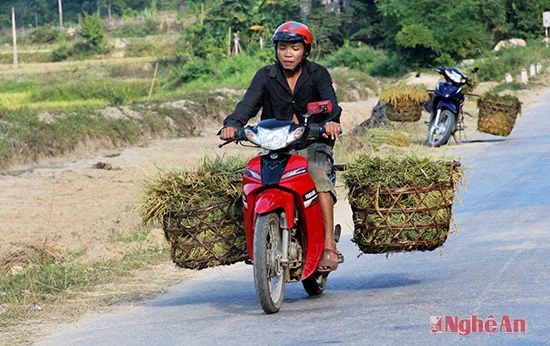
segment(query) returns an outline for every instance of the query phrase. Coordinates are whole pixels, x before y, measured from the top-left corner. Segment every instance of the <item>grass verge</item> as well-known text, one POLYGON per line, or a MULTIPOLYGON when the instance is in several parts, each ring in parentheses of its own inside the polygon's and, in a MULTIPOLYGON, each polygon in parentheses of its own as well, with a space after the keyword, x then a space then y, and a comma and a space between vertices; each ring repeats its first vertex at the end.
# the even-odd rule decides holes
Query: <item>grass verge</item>
POLYGON ((127 254, 121 259, 104 262, 80 263, 70 255, 58 260, 50 261, 31 266, 20 272, 0 277, 0 304, 5 312, 0 315, 0 330, 14 325, 26 319, 38 318, 43 311, 54 304, 76 298, 84 292, 93 291, 100 285, 129 277, 136 271, 169 261, 169 254, 167 248, 152 247, 138 250, 127 254))

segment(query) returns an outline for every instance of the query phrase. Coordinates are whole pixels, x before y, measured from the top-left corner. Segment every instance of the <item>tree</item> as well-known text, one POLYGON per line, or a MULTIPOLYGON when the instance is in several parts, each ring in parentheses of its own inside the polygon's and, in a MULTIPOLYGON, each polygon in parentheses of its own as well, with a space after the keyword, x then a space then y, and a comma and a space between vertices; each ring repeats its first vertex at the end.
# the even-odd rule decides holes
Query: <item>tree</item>
POLYGON ((107 51, 107 48, 105 40, 105 33, 100 19, 97 14, 89 15, 85 13, 80 16, 81 33, 80 34, 85 40, 91 50, 99 53, 103 53, 107 51))
POLYGON ((541 15, 543 11, 550 11, 550 0, 506 0, 506 12, 508 16, 507 18, 510 28, 509 35, 513 37, 528 39, 532 38, 543 37, 544 35, 544 30, 542 23, 541 15))
POLYGON ((356 0, 351 2, 350 6, 344 8, 342 15, 342 24, 345 35, 345 39, 351 41, 357 41, 373 45, 378 45, 383 39, 384 35, 380 28, 381 17, 376 5, 375 0, 356 0))
POLYGON ((490 33, 491 32, 494 38, 494 42, 500 41, 507 35, 509 28, 507 21, 506 9, 505 0, 481 0, 478 7, 479 9, 481 22, 486 24, 485 25, 490 33))
POLYGON ((443 52, 443 59, 447 60, 451 58, 456 60, 479 55, 481 51, 491 46, 493 39, 492 33, 483 21, 479 6, 479 0, 464 0, 460 2, 436 2, 429 0, 420 0, 413 2, 402 0, 379 0, 377 4, 382 16, 382 29, 385 34, 385 46, 392 51, 396 51, 409 62, 425 65, 431 55, 431 49, 438 48, 443 52))
POLYGON ((320 0, 311 0, 311 10, 309 18, 310 28, 315 38, 314 42, 316 58, 318 59, 321 55, 332 52, 338 47, 342 46, 344 42, 343 30, 341 28, 341 17, 334 12, 329 15, 328 16, 325 8, 320 0))

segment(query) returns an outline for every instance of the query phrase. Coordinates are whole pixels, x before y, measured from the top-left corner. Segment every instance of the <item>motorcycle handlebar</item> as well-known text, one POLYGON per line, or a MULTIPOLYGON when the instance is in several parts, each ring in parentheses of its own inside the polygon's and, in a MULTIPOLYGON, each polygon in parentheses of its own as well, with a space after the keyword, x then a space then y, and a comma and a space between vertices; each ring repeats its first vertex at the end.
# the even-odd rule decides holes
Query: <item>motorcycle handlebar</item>
MULTIPOLYGON (((234 138, 227 140, 225 140, 225 142, 218 145, 218 148, 220 148, 224 146, 233 142, 244 140, 246 140, 246 137, 244 133, 244 127, 236 128, 236 130, 237 130, 234 138)), ((219 139, 224 140, 221 136, 221 133, 218 134, 219 139)))
MULTIPOLYGON (((324 125, 314 124, 310 125, 308 125, 308 138, 315 139, 319 138, 325 133, 325 129, 324 125)), ((343 132, 342 129, 340 127, 339 134, 340 136, 343 132)))
MULTIPOLYGON (((325 133, 325 129, 324 125, 318 124, 311 124, 307 126, 307 139, 317 139, 321 137, 325 133)), ((244 131, 245 127, 238 128, 234 138, 225 141, 225 142, 218 145, 218 149, 222 147, 233 142, 247 140, 247 138, 244 131)), ((343 132, 340 127, 339 134, 340 136, 343 132)), ((223 140, 221 137, 221 134, 219 134, 218 137, 223 140)))

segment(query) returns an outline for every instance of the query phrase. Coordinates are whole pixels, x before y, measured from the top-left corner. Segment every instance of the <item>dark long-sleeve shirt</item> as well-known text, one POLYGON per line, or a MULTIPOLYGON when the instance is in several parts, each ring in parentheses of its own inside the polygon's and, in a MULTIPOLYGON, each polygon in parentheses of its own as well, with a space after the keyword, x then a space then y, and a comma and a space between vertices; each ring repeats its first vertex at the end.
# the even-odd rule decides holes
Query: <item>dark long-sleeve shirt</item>
MULTIPOLYGON (((338 105, 331 78, 326 68, 314 62, 305 61, 301 74, 297 81, 293 95, 281 69, 278 64, 269 65, 258 70, 244 96, 242 100, 238 103, 234 112, 225 118, 223 127, 242 127, 261 110, 261 119, 277 118, 283 120, 292 120, 295 113, 300 123, 304 122, 302 115, 307 112, 306 107, 309 102, 328 100, 332 101, 333 109, 331 113, 315 115, 309 119, 309 123, 322 123, 329 121, 340 122, 341 109, 338 105)), ((323 138, 319 141, 332 145, 334 144, 332 140, 323 138)))

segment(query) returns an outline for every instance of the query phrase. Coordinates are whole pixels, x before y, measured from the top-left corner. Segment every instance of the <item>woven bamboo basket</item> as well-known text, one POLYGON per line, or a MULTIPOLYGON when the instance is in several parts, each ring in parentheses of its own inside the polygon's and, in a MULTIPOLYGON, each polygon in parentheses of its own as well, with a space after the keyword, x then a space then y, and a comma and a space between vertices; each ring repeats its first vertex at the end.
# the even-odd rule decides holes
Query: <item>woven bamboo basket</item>
POLYGON ((380 100, 387 104, 387 116, 390 121, 405 122, 414 122, 420 120, 422 113, 422 104, 429 99, 428 94, 423 86, 405 85, 397 85, 381 91, 380 100))
MULTIPOLYGON (((373 254, 414 251, 431 251, 443 245, 450 231, 450 225, 452 217, 452 206, 454 202, 454 183, 452 179, 447 183, 434 183, 422 186, 412 186, 400 188, 392 188, 382 187, 374 189, 366 188, 350 189, 350 198, 355 228, 352 241, 356 243, 363 253, 373 254), (360 195, 362 198, 361 208, 355 202, 360 195)), ((449 162, 450 170, 455 170, 460 166, 460 162, 449 162)))
POLYGON ((478 120, 478 131, 494 135, 505 137, 509 135, 514 127, 518 115, 521 111, 521 104, 517 98, 512 96, 504 96, 488 95, 478 100, 479 113, 478 120))
POLYGON ((240 201, 232 201, 228 201, 204 208, 179 212, 171 212, 164 215, 163 222, 163 229, 166 237, 171 247, 171 257, 174 263, 179 267, 198 270, 221 265, 229 265, 247 259, 245 234, 242 213, 242 205, 240 201))
POLYGON ((389 104, 387 106, 387 116, 390 121, 403 122, 415 122, 421 119, 422 112, 422 108, 421 104, 409 101, 402 101, 396 106, 389 104))

